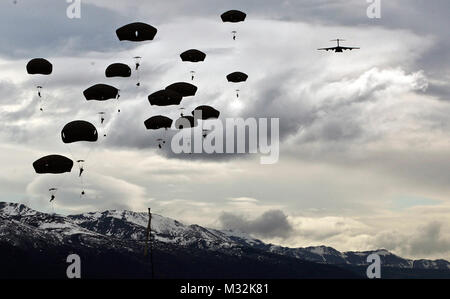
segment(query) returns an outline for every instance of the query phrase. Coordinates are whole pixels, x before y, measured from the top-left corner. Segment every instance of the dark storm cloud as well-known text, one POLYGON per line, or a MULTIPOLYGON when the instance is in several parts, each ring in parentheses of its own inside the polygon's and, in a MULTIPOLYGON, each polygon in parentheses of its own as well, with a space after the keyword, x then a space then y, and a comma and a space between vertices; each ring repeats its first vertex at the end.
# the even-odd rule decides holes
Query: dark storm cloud
POLYGON ((66 1, 44 0, 39 1, 20 1, 14 6, 11 1, 2 1, 0 8, 2 12, 2 24, 10 24, 7 26, 0 26, 0 56, 14 58, 24 58, 71 55, 77 56, 90 51, 110 51, 120 46, 115 35, 115 29, 124 24, 128 20, 113 11, 86 4, 82 0, 82 19, 69 19, 65 13, 69 5, 66 1))
POLYGON ((398 232, 382 233, 376 238, 375 243, 382 248, 386 248, 390 250, 397 250, 403 254, 411 256, 427 256, 448 253, 450 246, 450 241, 446 235, 445 237, 443 229, 444 224, 436 221, 437 222, 432 222, 418 228, 413 235, 399 234, 398 232))
MULTIPOLYGON (((445 101, 450 101, 450 86, 448 85, 435 83, 431 83, 427 91, 428 91, 428 94, 435 96, 439 99, 445 101)), ((444 78, 441 79, 445 80, 444 78)))
POLYGON ((274 238, 278 237, 283 238, 288 238, 293 231, 293 228, 287 219, 287 216, 281 210, 272 210, 266 212, 257 218, 249 221, 246 217, 237 215, 230 213, 224 213, 220 216, 219 221, 221 225, 224 229, 236 230, 263 237, 270 238, 274 238))

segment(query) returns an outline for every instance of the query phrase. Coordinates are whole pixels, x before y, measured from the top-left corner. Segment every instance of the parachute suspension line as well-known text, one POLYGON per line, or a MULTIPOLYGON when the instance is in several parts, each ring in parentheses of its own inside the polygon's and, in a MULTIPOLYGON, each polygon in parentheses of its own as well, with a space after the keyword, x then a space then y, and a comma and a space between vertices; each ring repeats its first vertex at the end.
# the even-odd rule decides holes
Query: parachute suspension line
POLYGON ((54 182, 53 187, 49 187, 48 191, 50 196, 50 201, 49 199, 50 204, 52 207, 53 214, 55 214, 55 202, 57 194, 60 188, 61 187, 62 187, 67 179, 67 177, 66 175, 62 175, 54 182))
POLYGON ((46 102, 47 98, 43 90, 44 88, 44 86, 46 86, 50 79, 51 78, 46 78, 43 82, 37 83, 31 75, 31 80, 33 85, 36 87, 38 99, 40 104, 39 110, 42 112, 44 112, 44 103, 46 102))
POLYGON ((162 135, 162 138, 157 139, 158 143, 159 150, 160 148, 161 150, 166 143, 167 135, 168 128, 164 128, 164 131, 162 135))
POLYGON ((55 203, 52 201, 51 203, 52 215, 55 215, 55 203))
POLYGON ((97 113, 99 118, 99 127, 100 127, 103 134, 103 137, 107 137, 108 132, 108 128, 107 121, 111 124, 115 116, 119 114, 121 111, 119 98, 120 100, 120 89, 116 98, 116 102, 112 104, 108 103, 109 105, 105 111, 101 111, 97 113))
POLYGON ((77 163, 78 163, 79 171, 79 177, 81 188, 80 198, 82 198, 85 194, 85 187, 84 182, 83 175, 82 175, 85 170, 85 164, 84 166, 85 160, 78 160, 77 163))
POLYGON ((52 212, 52 215, 55 215, 55 204, 54 200, 56 196, 57 189, 55 188, 51 188, 50 190, 49 188, 50 196, 51 194, 50 204, 52 212), (52 190, 53 189, 55 190, 52 190))
POLYGON ((99 118, 99 120, 100 126, 103 132, 103 136, 106 137, 107 135, 105 127, 106 116, 106 112, 98 112, 99 118))
POLYGON ((138 69, 136 72, 137 77, 137 81, 136 86, 139 87, 141 86, 140 79, 140 72, 138 69))
POLYGON ((120 90, 118 90, 118 93, 116 98, 117 100, 117 112, 119 113, 121 112, 120 105, 120 101, 119 103, 120 97, 120 90))
POLYGON ((52 207, 54 208, 54 201, 56 197, 56 194, 58 189, 53 187, 54 188, 50 188, 49 190, 50 196, 50 203, 52 203, 52 207))
MULTIPOLYGON (((120 113, 120 108, 117 109, 113 108, 115 109, 110 109, 115 111, 108 113, 103 111, 97 113, 99 116, 99 126, 101 129, 104 137, 106 138, 108 133, 108 129, 106 123, 107 121, 111 121, 113 118, 116 112, 118 113, 116 114, 120 113)), ((118 102, 114 105, 118 106, 118 102)))
POLYGON ((152 220, 151 208, 148 208, 149 220, 147 230, 146 239, 146 241, 144 253, 145 258, 150 252, 151 273, 152 277, 153 280, 154 276, 154 272, 153 253, 153 247, 151 235, 151 218, 152 220))
POLYGON ((63 186, 67 178, 67 176, 66 175, 62 175, 59 179, 54 182, 53 187, 49 187, 48 191, 49 193, 50 198, 49 202, 52 208, 52 212, 54 216, 55 214, 55 202, 57 194, 61 186, 62 187, 63 186))
POLYGON ((42 98, 42 88, 44 87, 40 86, 37 86, 37 92, 40 105, 39 109, 42 113, 44 111, 43 106, 44 102, 42 98))
POLYGON ((85 194, 85 186, 83 177, 83 173, 84 173, 86 169, 85 164, 88 159, 90 155, 93 150, 93 145, 89 146, 89 150, 86 155, 84 159, 77 159, 73 153, 73 152, 69 145, 66 144, 66 146, 73 160, 77 162, 79 170, 78 178, 79 176, 79 178, 82 191, 81 190, 80 198, 84 196, 85 194))
POLYGON ((85 190, 85 186, 83 176, 80 176, 80 180, 81 188, 80 198, 83 198, 86 194, 85 190))
POLYGON ((137 79, 136 87, 140 87, 141 83, 140 82, 140 69, 141 61, 142 57, 138 56, 135 56, 137 57, 134 57, 135 61, 135 68, 137 79))

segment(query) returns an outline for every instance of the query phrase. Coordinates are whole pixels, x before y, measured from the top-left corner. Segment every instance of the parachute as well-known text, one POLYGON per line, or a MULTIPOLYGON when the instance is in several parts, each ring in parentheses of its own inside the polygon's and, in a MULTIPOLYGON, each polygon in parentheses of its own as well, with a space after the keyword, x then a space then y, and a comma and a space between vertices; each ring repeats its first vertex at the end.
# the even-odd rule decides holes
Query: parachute
POLYGON ((139 42, 153 40, 157 33, 157 29, 150 25, 143 23, 139 22, 135 22, 124 26, 116 30, 116 35, 120 41, 126 41, 139 42))
POLYGON ((93 100, 98 101, 105 101, 110 99, 114 99, 119 97, 119 90, 116 88, 112 86, 104 84, 97 84, 85 90, 83 93, 87 101, 93 100))
POLYGON ((121 63, 115 63, 108 66, 105 72, 105 76, 108 78, 118 77, 122 77, 127 78, 131 76, 131 69, 128 65, 121 63))
POLYGON ((206 54, 200 51, 195 49, 191 49, 186 51, 179 55, 181 56, 182 61, 189 62, 201 62, 205 60, 206 56, 206 54))
MULTIPOLYGON (((100 125, 105 126, 105 122, 108 116, 112 113, 112 107, 108 107, 111 109, 105 109, 106 107, 104 102, 113 99, 119 99, 120 97, 119 90, 112 86, 104 84, 97 84, 85 90, 83 93, 87 101, 95 101, 101 104, 96 105, 97 113, 100 119, 100 125)), ((104 133, 105 138, 107 133, 104 133)))
POLYGON ((245 21, 246 17, 246 14, 243 12, 236 10, 231 10, 226 12, 221 15, 221 18, 223 22, 227 22, 236 23, 245 21))
POLYGON ((181 103, 183 96, 178 93, 174 91, 170 90, 160 90, 148 96, 148 99, 151 105, 162 106, 178 105, 181 103))
MULTIPOLYGON (((131 77, 132 72, 130 67, 126 64, 120 63, 115 63, 108 66, 105 72, 105 76, 108 78, 113 78, 118 77, 127 78, 131 77)), ((120 112, 120 108, 118 106, 118 112, 120 112)))
POLYGON ((199 106, 192 111, 192 113, 196 118, 198 113, 201 113, 201 119, 203 120, 214 119, 218 119, 220 115, 220 112, 212 107, 208 106, 199 106))
MULTIPOLYGON (((237 23, 245 21, 246 17, 246 14, 243 12, 236 10, 231 10, 222 14, 221 17, 222 21, 226 23, 228 22, 231 23, 237 23)), ((237 31, 235 30, 232 31, 233 36, 233 40, 236 40, 237 31)))
POLYGON ((65 156, 57 155, 50 155, 41 158, 34 162, 33 167, 37 174, 60 174, 67 173, 71 172, 73 165, 73 161, 65 156))
POLYGON ((144 122, 145 126, 146 126, 147 130, 158 130, 163 128, 167 130, 168 129, 172 126, 173 120, 167 117, 160 115, 159 116, 155 116, 148 119, 144 122))
MULTIPOLYGON (((116 30, 116 34, 119 40, 122 41, 140 42, 149 41, 153 40, 157 33, 157 29, 151 25, 139 22, 135 22, 124 26, 116 30)), ((137 81, 136 86, 140 87, 140 81, 139 68, 141 64, 142 56, 135 56, 135 69, 137 73, 137 81)))
POLYGON ((166 87, 166 90, 170 90, 175 92, 179 94, 183 97, 195 96, 196 93, 198 88, 194 85, 189 83, 182 82, 178 82, 166 87))
POLYGON ((67 144, 71 143, 84 141, 87 142, 96 142, 98 139, 98 135, 97 130, 94 125, 86 121, 77 120, 79 121, 74 121, 69 123, 65 125, 61 133, 62 138, 63 142, 67 144))
MULTIPOLYGON (((62 175, 66 173, 70 173, 72 169, 74 164, 72 160, 64 156, 58 155, 51 155, 40 158, 33 163, 33 168, 37 174, 43 174, 62 175)), ((54 187, 51 187, 47 190, 50 194, 50 202, 52 202, 55 198, 58 188, 54 187)))
POLYGON ((135 61, 135 70, 137 73, 137 81, 136 86, 139 87, 141 83, 140 82, 140 77, 139 70, 141 63, 142 57, 140 56, 136 56, 134 57, 133 57, 135 61))
POLYGON ((52 74, 53 70, 53 65, 47 60, 43 58, 34 58, 27 63, 26 68, 27 72, 32 78, 33 83, 37 89, 37 93, 40 103, 40 110, 43 111, 43 89, 49 80, 48 76, 52 74), (45 77, 43 78, 37 79, 37 77, 45 77))
MULTIPOLYGON (((195 63, 204 61, 206 58, 206 54, 200 51, 195 49, 191 49, 186 51, 179 55, 181 56, 182 61, 187 62, 191 62, 195 63)), ((190 71, 191 75, 191 80, 193 81, 195 77, 195 71, 193 70, 190 71)))
MULTIPOLYGON (((227 78, 228 82, 237 83, 245 82, 248 78, 248 75, 244 73, 240 72, 235 72, 228 75, 227 74, 227 78)), ((238 89, 236 89, 236 95, 238 99, 240 90, 238 89)))
POLYGON ((47 60, 42 58, 37 58, 33 59, 28 62, 26 67, 28 74, 33 75, 39 74, 40 75, 48 75, 52 74, 53 68, 52 64, 47 60))
MULTIPOLYGON (((144 122, 145 126, 146 126, 147 130, 154 130, 165 129, 166 132, 172 125, 173 121, 173 120, 167 117, 160 115, 158 115, 150 118, 144 122)), ((161 149, 163 144, 165 144, 165 131, 164 133, 164 139, 162 138, 157 138, 159 150, 160 149, 161 149)))
POLYGON ((228 82, 236 83, 245 82, 247 80, 248 76, 247 74, 240 72, 235 72, 228 75, 227 74, 227 78, 228 82))
MULTIPOLYGON (((98 134, 97 130, 94 125, 86 121, 78 120, 69 123, 65 125, 61 132, 62 141, 66 144, 79 143, 85 142, 92 143, 98 141, 98 134)), ((85 163, 92 149, 92 147, 86 152, 81 148, 77 148, 75 155, 70 147, 71 152, 73 157, 78 164, 79 172, 79 177, 81 182, 82 190, 81 194, 84 195, 85 193, 84 189, 85 189, 82 175, 85 169, 85 163)))
POLYGON ((175 128, 179 130, 193 128, 198 126, 198 124, 197 119, 196 119, 192 116, 183 116, 176 120, 175 124, 175 128))

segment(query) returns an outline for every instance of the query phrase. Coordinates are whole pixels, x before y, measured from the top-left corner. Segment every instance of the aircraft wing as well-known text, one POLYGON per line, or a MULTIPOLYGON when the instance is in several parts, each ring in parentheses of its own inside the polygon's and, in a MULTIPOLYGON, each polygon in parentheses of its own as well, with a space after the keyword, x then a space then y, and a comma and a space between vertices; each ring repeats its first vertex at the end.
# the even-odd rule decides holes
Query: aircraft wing
POLYGON ((360 49, 359 47, 341 47, 342 50, 347 50, 360 49))
POLYGON ((329 48, 319 48, 318 50, 333 51, 337 49, 336 47, 333 47, 329 48))

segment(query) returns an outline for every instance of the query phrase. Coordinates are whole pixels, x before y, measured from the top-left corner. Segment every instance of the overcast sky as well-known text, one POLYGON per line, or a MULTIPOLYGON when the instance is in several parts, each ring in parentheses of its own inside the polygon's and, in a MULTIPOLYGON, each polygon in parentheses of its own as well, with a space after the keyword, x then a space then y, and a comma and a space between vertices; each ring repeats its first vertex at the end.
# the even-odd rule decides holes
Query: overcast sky
POLYGON ((124 209, 143 211, 149 206, 157 213, 183 221, 211 227, 243 230, 265 241, 288 246, 328 245, 340 250, 367 250, 385 248, 405 257, 450 259, 450 57, 449 20, 450 2, 446 0, 414 0, 382 1, 382 19, 368 19, 366 0, 312 0, 280 1, 268 0, 212 1, 208 0, 138 1, 82 0, 80 20, 66 17, 67 2, 62 0, 7 0, 0 3, 0 164, 0 201, 24 203, 38 210, 68 214, 95 210, 124 209), (187 112, 200 105, 211 105, 222 112, 221 118, 275 117, 280 119, 280 161, 272 165, 261 165, 259 155, 220 156, 194 155, 175 156, 168 146, 159 151, 155 140, 162 137, 169 139, 174 132, 147 132, 143 124, 144 120, 159 113, 176 119, 181 111, 175 107, 150 107, 147 95, 178 81, 189 81, 192 68, 196 71, 197 96, 182 101, 187 112), (111 84, 121 89, 121 113, 107 120, 108 137, 93 146, 68 147, 61 142, 60 132, 63 126, 72 120, 81 119, 98 124, 98 109, 116 109, 96 106, 84 99, 82 91, 96 83, 111 84), (31 165, 37 158, 53 153, 76 157, 88 156, 85 177, 87 196, 81 199, 77 169, 69 176, 36 175, 31 165), (155 41, 136 44, 118 41, 114 30, 137 20, 159 28, 155 41), (104 69, 112 62, 133 63, 132 56, 143 56, 141 71, 142 87, 136 88, 134 78, 118 80, 104 78, 104 69), (54 71, 48 79, 30 77, 25 70, 26 63, 34 57, 45 57, 53 63, 54 71), (359 46, 362 50, 339 54, 315 51, 319 47, 331 46, 334 38, 345 38, 347 46, 359 46), (191 47, 207 53, 206 62, 194 65, 182 63, 178 55, 191 47), (248 15, 246 22, 233 25, 221 23, 220 14, 230 9, 244 10, 248 15), (235 97, 235 87, 227 82, 225 76, 234 71, 244 71, 250 79, 242 85, 239 100, 235 97), (45 111, 40 113, 35 84, 44 83, 45 111), (54 206, 49 204, 48 187, 60 186, 54 206), (238 30, 237 42, 232 40, 231 30, 238 30))

